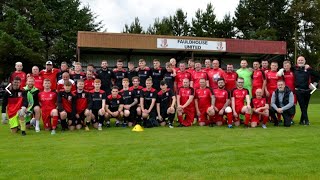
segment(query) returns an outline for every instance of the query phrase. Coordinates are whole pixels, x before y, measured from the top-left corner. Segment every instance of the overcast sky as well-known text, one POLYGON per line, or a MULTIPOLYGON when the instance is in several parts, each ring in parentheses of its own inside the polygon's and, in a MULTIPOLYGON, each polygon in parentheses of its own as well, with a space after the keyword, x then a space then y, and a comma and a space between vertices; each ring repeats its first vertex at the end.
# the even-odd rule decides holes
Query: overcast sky
POLYGON ((122 32, 125 24, 129 24, 129 25, 133 22, 135 17, 139 17, 140 22, 145 31, 149 26, 151 24, 153 24, 155 18, 159 17, 160 19, 165 16, 173 15, 178 8, 182 8, 184 12, 186 12, 188 16, 188 21, 190 22, 195 13, 199 8, 205 10, 207 4, 210 2, 212 3, 215 9, 215 13, 218 19, 219 20, 223 19, 224 15, 230 13, 231 17, 234 15, 234 11, 240 1, 238 0, 174 0, 109 0, 81 0, 83 5, 89 5, 92 11, 98 16, 97 21, 101 21, 104 25, 102 30, 107 29, 107 32, 122 32))

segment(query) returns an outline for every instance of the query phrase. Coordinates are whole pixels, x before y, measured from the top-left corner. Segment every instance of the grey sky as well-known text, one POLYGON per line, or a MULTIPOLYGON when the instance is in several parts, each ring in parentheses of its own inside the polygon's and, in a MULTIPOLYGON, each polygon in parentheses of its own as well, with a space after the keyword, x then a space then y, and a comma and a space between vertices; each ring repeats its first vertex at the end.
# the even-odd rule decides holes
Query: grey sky
POLYGON ((207 4, 210 2, 212 3, 215 9, 215 14, 219 20, 223 19, 223 15, 230 13, 232 17, 234 15, 234 11, 240 0, 172 0, 162 0, 158 1, 150 0, 81 0, 83 5, 89 5, 92 11, 98 16, 97 21, 102 21, 104 25, 105 25, 103 29, 107 28, 107 32, 121 32, 125 24, 131 24, 136 16, 140 18, 140 22, 144 29, 148 28, 150 24, 153 24, 155 18, 159 17, 161 18, 165 16, 173 15, 178 8, 182 8, 184 12, 187 12, 188 18, 189 23, 198 8, 205 10, 207 4))

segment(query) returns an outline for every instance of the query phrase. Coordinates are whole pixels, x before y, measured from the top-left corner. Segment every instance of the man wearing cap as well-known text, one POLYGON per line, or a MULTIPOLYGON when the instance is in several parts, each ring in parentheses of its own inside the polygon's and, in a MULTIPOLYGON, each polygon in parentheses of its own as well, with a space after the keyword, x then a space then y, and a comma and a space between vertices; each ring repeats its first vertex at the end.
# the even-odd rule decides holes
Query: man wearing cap
POLYGON ((52 61, 47 61, 46 64, 46 69, 45 69, 40 72, 40 76, 42 76, 44 80, 45 79, 49 79, 51 83, 51 89, 56 89, 57 83, 57 75, 59 72, 59 70, 55 68, 53 68, 53 64, 52 61))

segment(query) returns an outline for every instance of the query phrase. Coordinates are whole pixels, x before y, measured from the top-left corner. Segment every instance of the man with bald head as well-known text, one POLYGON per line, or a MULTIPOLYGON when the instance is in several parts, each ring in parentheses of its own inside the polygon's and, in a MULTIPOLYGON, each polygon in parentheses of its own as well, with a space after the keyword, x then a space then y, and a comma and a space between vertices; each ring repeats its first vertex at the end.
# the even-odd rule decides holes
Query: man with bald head
POLYGON ((225 72, 220 68, 219 67, 219 61, 215 59, 215 60, 212 61, 212 64, 213 68, 208 71, 207 74, 208 74, 209 86, 210 87, 213 89, 219 88, 218 87, 217 80, 221 78, 224 78, 225 74, 225 72))
POLYGON ((44 90, 43 89, 43 78, 41 75, 40 77, 39 70, 38 66, 33 66, 32 69, 32 74, 31 74, 27 76, 32 76, 34 79, 34 86, 40 91, 44 90))
POLYGON ((70 76, 68 72, 64 72, 62 75, 62 79, 58 81, 57 86, 57 92, 63 91, 64 89, 64 82, 69 81, 70 81, 72 85, 71 86, 71 91, 75 91, 76 89, 75 83, 74 80, 70 79, 70 76))
POLYGON ((269 106, 267 103, 266 97, 265 99, 263 96, 263 90, 260 88, 259 88, 255 90, 255 99, 254 97, 251 101, 252 112, 251 123, 251 127, 255 127, 259 125, 260 121, 261 118, 262 120, 262 128, 267 128, 266 123, 268 122, 269 114, 269 106))

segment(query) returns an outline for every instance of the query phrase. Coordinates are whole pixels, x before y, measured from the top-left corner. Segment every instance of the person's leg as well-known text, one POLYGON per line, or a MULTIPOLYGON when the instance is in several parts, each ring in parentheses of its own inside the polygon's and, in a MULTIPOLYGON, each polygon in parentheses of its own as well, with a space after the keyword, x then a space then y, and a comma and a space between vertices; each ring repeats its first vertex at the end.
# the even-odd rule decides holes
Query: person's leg
MULTIPOLYGON (((63 111, 64 112, 60 112, 60 116, 62 129, 63 131, 67 129, 68 128, 67 119, 67 112, 63 111)), ((55 126, 53 121, 52 129, 55 130, 56 128, 56 124, 55 126)))
POLYGON ((40 113, 41 111, 39 106, 35 106, 33 110, 34 112, 35 124, 35 128, 36 132, 39 132, 40 130, 40 120, 39 122, 40 118, 40 113))
POLYGON ((286 111, 283 112, 282 115, 284 119, 284 126, 286 127, 290 127, 291 125, 291 119, 292 121, 291 116, 293 115, 289 113, 287 109, 286 111))
MULTIPOLYGON (((53 109, 52 111, 51 109, 50 115, 52 118, 52 129, 51 134, 55 134, 55 131, 57 127, 58 123, 59 116, 58 111, 57 109, 53 109)), ((66 128, 66 121, 64 125, 66 128)), ((62 121, 61 122, 62 124, 62 121)))
POLYGON ((296 92, 297 100, 299 104, 301 112, 300 120, 300 124, 303 125, 305 124, 306 111, 307 107, 306 109, 306 104, 305 100, 304 93, 303 91, 297 90, 296 92))
POLYGON ((269 114, 273 121, 275 126, 278 126, 279 124, 276 114, 277 113, 275 109, 274 110, 272 106, 269 111, 269 114))
POLYGON ((309 103, 311 96, 309 92, 307 90, 305 93, 304 91, 305 106, 305 124, 308 125, 309 125, 308 110, 309 103))

